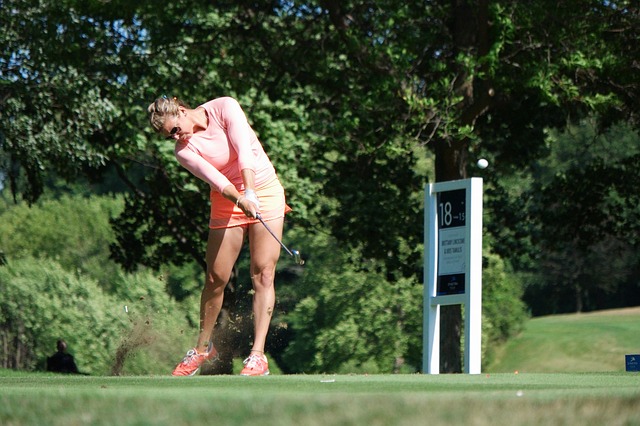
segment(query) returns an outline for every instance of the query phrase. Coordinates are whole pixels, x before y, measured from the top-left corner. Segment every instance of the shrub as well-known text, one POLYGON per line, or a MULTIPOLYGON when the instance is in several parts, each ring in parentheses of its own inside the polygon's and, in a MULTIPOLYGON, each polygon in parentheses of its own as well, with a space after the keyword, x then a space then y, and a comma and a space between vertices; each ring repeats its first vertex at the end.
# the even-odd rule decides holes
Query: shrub
POLYGON ((9 207, 0 214, 0 250, 4 252, 7 258, 16 259, 28 257, 53 259, 66 270, 91 277, 109 290, 109 279, 119 268, 115 263, 109 261, 109 245, 114 239, 113 232, 109 223, 109 218, 117 214, 122 208, 122 200, 106 197, 98 197, 64 196, 56 200, 43 200, 32 206, 22 203, 9 207))
POLYGON ((44 369, 46 357, 54 353, 56 339, 66 339, 81 371, 92 374, 135 374, 168 373, 179 355, 174 344, 186 346, 184 331, 187 327, 182 308, 161 291, 164 285, 161 281, 149 275, 119 276, 120 284, 128 290, 117 296, 105 294, 94 280, 67 272, 53 260, 26 258, 7 262, 0 270, 0 365, 5 368, 25 369, 29 370, 44 369), (118 369, 118 355, 121 361, 118 369))
POLYGON ((284 363, 293 372, 304 373, 336 372, 345 373, 352 372, 389 373, 396 371, 406 362, 415 365, 420 356, 414 357, 412 340, 421 337, 422 285, 410 279, 400 279, 389 282, 380 263, 371 261, 367 270, 358 270, 346 263, 327 266, 321 262, 308 265, 303 284, 307 288, 317 290, 303 298, 286 318, 293 330, 293 338, 283 354, 284 363))

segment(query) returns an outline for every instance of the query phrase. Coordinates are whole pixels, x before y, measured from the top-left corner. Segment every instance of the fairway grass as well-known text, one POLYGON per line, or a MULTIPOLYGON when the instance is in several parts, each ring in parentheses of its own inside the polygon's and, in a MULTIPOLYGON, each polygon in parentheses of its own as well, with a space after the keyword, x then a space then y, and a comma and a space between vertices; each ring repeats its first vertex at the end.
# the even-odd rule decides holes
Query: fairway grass
POLYGON ((625 372, 625 354, 640 354, 640 307, 629 308, 599 311, 588 313, 547 316, 534 318, 528 321, 524 330, 520 335, 510 339, 504 347, 499 350, 493 363, 483 366, 483 371, 494 372, 528 372, 532 373, 575 372, 625 372))
POLYGON ((640 375, 636 373, 530 374, 430 375, 282 375, 252 378, 235 376, 204 376, 181 378, 152 376, 105 377, 65 376, 42 373, 25 373, 0 370, 0 424, 5 425, 375 425, 548 425, 640 425, 640 375))
POLYGON ((265 377, 205 376, 182 378, 167 376, 124 376, 120 377, 74 376, 0 370, 0 426, 29 425, 253 425, 257 426, 374 425, 472 425, 476 426, 515 425, 575 425, 640 426, 640 372, 624 372, 624 354, 640 353, 640 307, 584 314, 560 315, 530 319, 523 333, 508 342, 491 365, 483 366, 484 374, 472 375, 278 375, 265 377))

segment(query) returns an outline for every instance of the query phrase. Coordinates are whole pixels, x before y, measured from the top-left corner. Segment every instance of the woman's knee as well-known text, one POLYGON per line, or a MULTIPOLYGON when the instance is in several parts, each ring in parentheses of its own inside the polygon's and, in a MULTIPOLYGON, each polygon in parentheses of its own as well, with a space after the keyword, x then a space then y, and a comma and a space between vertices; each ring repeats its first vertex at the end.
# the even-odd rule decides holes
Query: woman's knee
POLYGON ((268 288, 273 287, 275 279, 275 267, 264 267, 266 268, 261 268, 254 272, 252 277, 253 281, 255 287, 268 288))
POLYGON ((211 290, 216 291, 223 291, 226 286, 231 278, 230 274, 224 275, 226 276, 221 276, 215 273, 207 273, 205 283, 205 287, 211 290))

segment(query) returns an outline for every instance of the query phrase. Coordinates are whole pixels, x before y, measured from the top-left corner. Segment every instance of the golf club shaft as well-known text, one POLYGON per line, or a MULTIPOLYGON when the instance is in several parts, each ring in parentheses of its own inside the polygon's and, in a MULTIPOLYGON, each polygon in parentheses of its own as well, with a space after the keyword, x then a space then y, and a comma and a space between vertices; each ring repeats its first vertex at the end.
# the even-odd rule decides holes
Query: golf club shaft
POLYGON ((267 230, 276 240, 281 246, 290 256, 294 256, 295 257, 294 255, 283 243, 274 233, 266 223, 265 223, 260 214, 256 214, 256 218, 262 223, 267 230))

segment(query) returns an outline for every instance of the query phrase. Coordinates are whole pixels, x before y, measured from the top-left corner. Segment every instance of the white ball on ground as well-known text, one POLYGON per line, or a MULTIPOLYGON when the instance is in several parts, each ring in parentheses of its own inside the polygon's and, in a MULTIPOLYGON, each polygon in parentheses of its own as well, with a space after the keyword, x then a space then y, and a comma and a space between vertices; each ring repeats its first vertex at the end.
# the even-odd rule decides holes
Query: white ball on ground
POLYGON ((481 169, 485 169, 489 164, 487 160, 483 158, 477 161, 477 166, 481 169))

